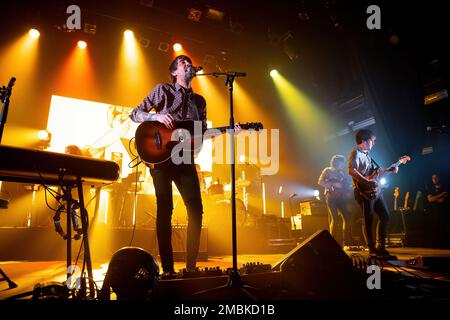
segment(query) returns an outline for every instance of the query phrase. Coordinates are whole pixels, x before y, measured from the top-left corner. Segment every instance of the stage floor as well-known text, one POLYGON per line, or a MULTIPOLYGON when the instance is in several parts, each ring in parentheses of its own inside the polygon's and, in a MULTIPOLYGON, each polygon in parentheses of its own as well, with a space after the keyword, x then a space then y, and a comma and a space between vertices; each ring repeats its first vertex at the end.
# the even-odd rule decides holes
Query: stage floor
MULTIPOLYGON (((4 281, 0 282, 0 301, 16 295, 33 290, 34 286, 39 283, 46 283, 55 281, 60 282, 65 281, 66 277, 66 261, 1 261, 0 266, 10 279, 16 283, 19 287, 12 289, 8 289, 8 284, 4 281)), ((432 272, 421 269, 405 268, 406 261, 419 256, 426 257, 450 257, 450 250, 446 250, 425 248, 389 248, 392 254, 397 256, 398 260, 391 262, 396 266, 402 267, 401 271, 403 275, 412 277, 416 276, 450 282, 450 270, 447 272, 432 272)), ((253 262, 258 262, 272 265, 287 255, 285 254, 249 254, 245 255, 238 255, 238 263, 239 267, 246 263, 253 262)), ((210 256, 207 261, 202 261, 197 264, 201 268, 219 267, 221 269, 226 269, 232 267, 232 256, 210 256)), ((94 278, 99 288, 101 288, 108 266, 109 261, 93 261, 93 268, 94 278)), ((365 258, 369 257, 367 251, 345 251, 349 256, 356 255, 365 258)), ((176 270, 180 270, 184 267, 184 263, 180 262, 175 262, 175 266, 176 270)), ((383 270, 395 271, 395 267, 387 265, 383 270)))

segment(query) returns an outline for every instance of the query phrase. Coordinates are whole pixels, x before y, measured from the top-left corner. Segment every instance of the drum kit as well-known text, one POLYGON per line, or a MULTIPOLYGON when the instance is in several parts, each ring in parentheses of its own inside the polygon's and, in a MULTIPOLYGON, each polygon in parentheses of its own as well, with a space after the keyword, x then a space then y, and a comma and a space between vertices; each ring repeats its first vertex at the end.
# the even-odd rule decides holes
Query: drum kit
MULTIPOLYGON (((204 219, 206 224, 210 225, 215 223, 219 224, 223 222, 230 222, 231 206, 231 183, 224 184, 218 179, 213 179, 212 172, 206 171, 198 171, 199 180, 202 193, 202 197, 204 210, 204 219)), ((248 210, 247 199, 247 193, 246 188, 250 186, 251 182, 245 179, 239 178, 236 182, 236 206, 237 226, 246 226, 251 225, 254 220, 252 217, 252 213, 248 210)))

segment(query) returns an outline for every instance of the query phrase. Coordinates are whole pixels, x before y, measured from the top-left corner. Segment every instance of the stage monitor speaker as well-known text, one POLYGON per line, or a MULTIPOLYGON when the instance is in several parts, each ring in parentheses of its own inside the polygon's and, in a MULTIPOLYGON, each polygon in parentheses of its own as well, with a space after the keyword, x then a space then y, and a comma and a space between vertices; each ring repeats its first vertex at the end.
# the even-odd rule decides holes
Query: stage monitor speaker
POLYGON ((284 281, 290 297, 296 299, 348 299, 356 297, 361 297, 367 292, 366 283, 366 277, 362 277, 354 268, 351 260, 327 230, 319 230, 291 251, 282 259, 273 266, 273 271, 282 271, 284 281))
POLYGON ((110 261, 101 291, 99 296, 100 300, 110 300, 110 288, 116 293, 118 300, 145 300, 149 299, 156 289, 158 285, 159 267, 155 258, 143 249, 138 247, 124 247, 114 253, 110 261))

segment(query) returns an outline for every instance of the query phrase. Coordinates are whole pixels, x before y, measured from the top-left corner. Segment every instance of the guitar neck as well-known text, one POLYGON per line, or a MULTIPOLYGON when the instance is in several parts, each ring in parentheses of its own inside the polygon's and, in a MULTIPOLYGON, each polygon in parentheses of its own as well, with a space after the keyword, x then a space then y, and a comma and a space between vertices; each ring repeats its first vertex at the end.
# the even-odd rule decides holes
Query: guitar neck
POLYGON ((208 131, 203 134, 203 138, 211 138, 215 136, 219 135, 227 131, 227 130, 231 128, 228 126, 221 126, 223 127, 209 128, 208 131))
POLYGON ((395 168, 399 166, 401 166, 399 165, 403 163, 400 160, 398 161, 387 168, 381 168, 380 171, 379 175, 382 176, 380 175, 385 175, 390 174, 393 170, 395 168))

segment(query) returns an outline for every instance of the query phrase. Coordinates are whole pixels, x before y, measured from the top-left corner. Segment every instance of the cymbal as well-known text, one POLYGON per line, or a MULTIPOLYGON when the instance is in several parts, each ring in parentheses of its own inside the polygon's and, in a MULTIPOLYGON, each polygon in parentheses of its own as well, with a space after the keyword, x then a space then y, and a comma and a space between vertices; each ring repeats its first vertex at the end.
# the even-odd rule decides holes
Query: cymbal
POLYGON ((208 177, 212 177, 212 172, 208 171, 200 171, 197 173, 201 176, 205 178, 208 177))

